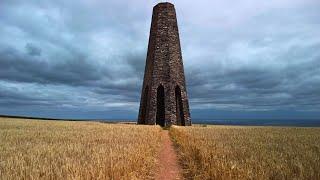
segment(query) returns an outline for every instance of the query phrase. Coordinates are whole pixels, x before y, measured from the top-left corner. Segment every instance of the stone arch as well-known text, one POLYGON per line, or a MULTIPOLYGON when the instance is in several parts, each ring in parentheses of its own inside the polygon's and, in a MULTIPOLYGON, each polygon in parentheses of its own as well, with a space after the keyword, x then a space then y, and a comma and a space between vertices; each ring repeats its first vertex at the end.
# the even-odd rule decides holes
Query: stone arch
POLYGON ((160 84, 157 89, 157 103, 156 120, 156 124, 160 125, 161 126, 165 126, 165 95, 164 88, 162 84, 160 84))
POLYGON ((185 121, 183 107, 181 92, 181 90, 179 86, 177 85, 175 88, 175 94, 176 110, 176 120, 178 125, 186 126, 185 125, 185 121))
POLYGON ((147 85, 144 90, 144 92, 142 102, 141 117, 141 124, 146 124, 146 116, 148 105, 147 107, 149 95, 149 89, 148 85, 147 85))

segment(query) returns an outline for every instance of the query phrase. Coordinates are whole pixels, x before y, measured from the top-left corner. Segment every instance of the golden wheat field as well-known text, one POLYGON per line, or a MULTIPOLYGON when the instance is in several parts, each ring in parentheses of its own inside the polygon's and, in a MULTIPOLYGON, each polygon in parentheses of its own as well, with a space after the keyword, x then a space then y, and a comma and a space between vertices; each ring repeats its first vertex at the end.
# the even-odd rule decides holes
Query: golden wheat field
POLYGON ((291 127, 287 128, 277 127, 247 127, 235 126, 179 127, 176 126, 170 129, 170 133, 177 146, 177 151, 179 155, 180 161, 182 163, 184 176, 188 179, 320 179, 320 128, 295 128, 291 127))
POLYGON ((79 122, 57 121, 24 120, 0 118, 0 179, 105 179, 152 179, 154 175, 154 168, 156 165, 156 157, 161 141, 160 133, 161 128, 157 126, 141 126, 118 124, 108 124, 96 122, 79 122))

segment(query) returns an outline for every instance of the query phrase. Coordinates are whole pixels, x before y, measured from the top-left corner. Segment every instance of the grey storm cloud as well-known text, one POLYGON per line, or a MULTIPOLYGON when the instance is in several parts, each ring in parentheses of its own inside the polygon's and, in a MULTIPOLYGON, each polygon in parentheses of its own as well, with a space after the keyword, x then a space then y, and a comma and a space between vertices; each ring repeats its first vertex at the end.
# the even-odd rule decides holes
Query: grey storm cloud
POLYGON ((25 45, 27 51, 29 55, 34 56, 40 56, 41 54, 41 49, 37 47, 36 47, 32 44, 31 43, 27 43, 26 46, 25 45))
MULTIPOLYGON (((139 2, 130 0, 126 1, 93 1, 89 0, 71 1, 36 1, 5 0, 0 2, 0 98, 0 114, 14 113, 14 109, 21 114, 44 115, 39 111, 46 112, 51 116, 70 110, 75 113, 70 117, 79 117, 75 114, 93 114, 114 117, 119 117, 115 113, 126 112, 131 119, 138 111, 146 55, 152 8, 158 1, 139 2), (101 112, 109 112, 108 116, 101 112)), ((215 111, 282 111, 286 112, 290 109, 319 112, 320 104, 320 30, 319 0, 273 0, 264 2, 248 0, 236 1, 205 0, 199 1, 177 0, 172 2, 176 5, 190 105, 193 112, 198 110, 210 112, 215 111)))

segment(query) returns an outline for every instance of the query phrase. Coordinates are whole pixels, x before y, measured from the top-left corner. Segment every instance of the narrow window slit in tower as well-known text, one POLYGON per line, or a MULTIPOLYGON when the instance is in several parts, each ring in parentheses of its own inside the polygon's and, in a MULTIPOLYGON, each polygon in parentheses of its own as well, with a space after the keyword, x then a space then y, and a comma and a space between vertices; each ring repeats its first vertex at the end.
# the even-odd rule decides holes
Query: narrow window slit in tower
POLYGON ((184 114, 183 109, 183 105, 181 97, 181 90, 179 86, 176 86, 175 91, 176 108, 176 110, 177 124, 180 125, 185 126, 184 114))
POLYGON ((161 84, 157 89, 157 105, 156 120, 156 124, 160 125, 161 126, 165 126, 165 101, 164 92, 164 88, 161 84))

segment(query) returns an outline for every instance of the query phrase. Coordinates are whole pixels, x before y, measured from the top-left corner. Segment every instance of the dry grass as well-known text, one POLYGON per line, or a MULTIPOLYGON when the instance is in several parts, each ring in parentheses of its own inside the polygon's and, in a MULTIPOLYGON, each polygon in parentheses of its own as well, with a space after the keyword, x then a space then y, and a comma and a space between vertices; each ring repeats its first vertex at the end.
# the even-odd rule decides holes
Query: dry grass
POLYGON ((0 118, 0 179, 149 179, 154 176, 153 171, 156 164, 156 158, 161 141, 160 132, 162 128, 155 126, 145 126, 114 124, 108 124, 93 122, 71 122, 53 121, 23 120, 0 118))
POLYGON ((176 144, 180 159, 184 169, 184 176, 189 179, 320 179, 320 128, 292 128, 270 127, 213 126, 203 127, 175 127, 171 128, 170 132, 173 137, 176 144))

